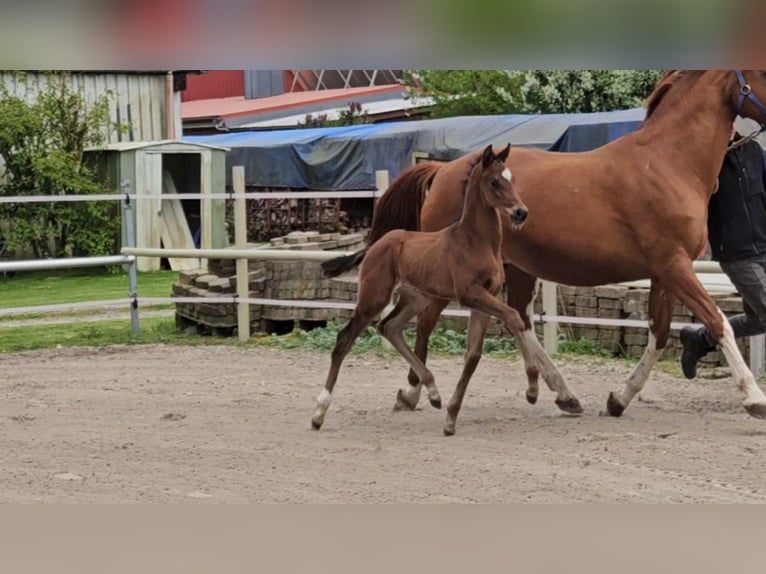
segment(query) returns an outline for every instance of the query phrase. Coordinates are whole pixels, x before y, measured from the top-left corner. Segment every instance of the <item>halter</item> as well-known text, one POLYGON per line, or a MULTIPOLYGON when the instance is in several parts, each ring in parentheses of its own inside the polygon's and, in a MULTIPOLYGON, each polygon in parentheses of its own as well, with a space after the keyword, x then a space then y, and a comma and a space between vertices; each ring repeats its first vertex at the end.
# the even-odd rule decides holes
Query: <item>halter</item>
MULTIPOLYGON (((741 112, 746 99, 750 101, 766 117, 766 107, 752 91, 750 85, 746 82, 743 74, 741 70, 735 70, 735 74, 740 87, 739 97, 737 103, 737 115, 742 116, 741 112)), ((731 144, 728 148, 729 150, 739 146, 753 139, 758 135, 766 130, 766 125, 759 122, 761 129, 750 134, 731 144)))

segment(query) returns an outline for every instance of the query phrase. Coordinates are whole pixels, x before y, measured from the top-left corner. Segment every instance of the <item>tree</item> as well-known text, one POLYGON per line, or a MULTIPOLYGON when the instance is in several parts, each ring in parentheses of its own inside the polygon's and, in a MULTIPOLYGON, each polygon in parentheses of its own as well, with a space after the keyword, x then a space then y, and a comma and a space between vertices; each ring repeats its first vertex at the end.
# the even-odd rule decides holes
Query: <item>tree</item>
POLYGON ((519 94, 508 94, 508 97, 515 97, 520 103, 521 109, 527 113, 572 113, 608 111, 631 108, 640 106, 652 90, 662 71, 654 70, 585 70, 579 71, 569 70, 541 71, 534 70, 508 72, 510 76, 521 79, 519 94))
POLYGON ((519 103, 511 94, 517 94, 523 82, 522 78, 510 74, 503 70, 417 70, 405 75, 405 84, 408 88, 408 96, 422 95, 434 98, 434 105, 431 112, 432 117, 445 117, 467 115, 488 115, 514 113, 520 110, 519 103))
MULTIPOLYGON (((84 162, 84 148, 104 144, 106 130, 125 129, 110 120, 108 105, 112 94, 104 94, 88 108, 83 94, 70 88, 61 77, 50 76, 46 86, 33 104, 9 93, 6 86, 0 85, 0 156, 5 164, 0 185, 0 194, 8 196, 81 194, 105 193, 92 171, 84 162)), ((10 250, 31 249, 37 258, 68 256, 75 254, 101 255, 115 253, 121 221, 113 203, 97 202, 80 203, 0 204, 0 219, 5 223, 3 232, 10 250)))
POLYGON ((428 95, 436 100, 433 117, 519 113, 551 113, 608 111, 639 106, 652 90, 661 73, 656 70, 555 70, 551 71, 535 70, 412 70, 407 83, 409 94, 428 95))

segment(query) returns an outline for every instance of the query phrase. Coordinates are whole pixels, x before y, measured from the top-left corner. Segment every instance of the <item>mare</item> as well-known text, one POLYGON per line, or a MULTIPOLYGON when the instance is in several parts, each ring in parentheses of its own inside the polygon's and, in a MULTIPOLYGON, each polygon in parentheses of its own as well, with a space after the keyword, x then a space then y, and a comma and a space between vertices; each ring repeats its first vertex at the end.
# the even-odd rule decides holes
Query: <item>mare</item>
MULTIPOLYGON (((766 399, 737 347, 730 324, 694 273, 692 262, 707 243, 706 219, 709 200, 717 188, 717 177, 727 149, 731 127, 736 117, 751 118, 763 127, 766 122, 766 72, 761 70, 666 70, 647 99, 645 119, 639 129, 593 150, 579 153, 561 153, 515 147, 507 159, 521 197, 534 217, 516 234, 503 230, 502 254, 506 264, 507 301, 522 317, 526 328, 517 341, 524 356, 538 359, 525 362, 528 403, 537 402, 539 375, 557 395, 557 404, 565 411, 574 412, 581 407, 531 329, 531 309, 541 279, 572 286, 592 286, 643 279, 651 279, 648 309, 649 336, 645 351, 621 390, 608 394, 607 413, 618 418, 642 389, 667 343, 674 302, 681 301, 718 341, 742 397, 743 408, 753 417, 766 418, 766 399)), ((461 215, 464 182, 476 155, 474 151, 450 162, 421 163, 403 170, 378 201, 368 245, 372 245, 386 231, 395 228, 429 230, 442 229, 461 215)), ((428 339, 445 304, 436 300, 418 316, 415 353, 425 362, 428 339)), ((358 265, 368 252, 364 251, 323 263, 326 275, 335 276, 358 265)), ((398 393, 397 405, 413 409, 419 400, 421 386, 416 374, 410 371, 408 390, 398 393)))
POLYGON ((430 402, 435 408, 441 408, 441 400, 432 374, 406 344, 403 333, 408 321, 431 305, 442 307, 454 299, 470 309, 469 334, 463 372, 448 406, 444 434, 454 434, 456 421, 470 376, 476 368, 490 316, 500 319, 511 334, 518 337, 525 328, 519 313, 496 298, 505 280, 501 249, 504 222, 510 230, 520 230, 527 218, 527 208, 519 198, 505 163, 511 148, 509 144, 496 155, 491 145, 487 146, 470 168, 459 220, 438 231, 422 232, 395 230, 386 233, 369 248, 360 269, 358 296, 353 316, 337 337, 325 385, 318 398, 311 426, 318 431, 324 422, 341 365, 357 338, 389 304, 395 291, 399 294, 396 306, 377 325, 381 333, 406 360, 422 385, 426 387, 430 402))

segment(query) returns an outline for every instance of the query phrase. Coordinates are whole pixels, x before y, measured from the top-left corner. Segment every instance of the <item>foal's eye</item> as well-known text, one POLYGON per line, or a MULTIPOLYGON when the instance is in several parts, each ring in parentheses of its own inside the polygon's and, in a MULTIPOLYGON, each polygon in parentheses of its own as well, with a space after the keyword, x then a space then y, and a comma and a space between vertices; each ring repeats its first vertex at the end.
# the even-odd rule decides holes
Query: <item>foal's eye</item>
POLYGON ((490 182, 491 187, 494 188, 498 188, 499 186, 499 181, 496 179, 492 179, 490 182))

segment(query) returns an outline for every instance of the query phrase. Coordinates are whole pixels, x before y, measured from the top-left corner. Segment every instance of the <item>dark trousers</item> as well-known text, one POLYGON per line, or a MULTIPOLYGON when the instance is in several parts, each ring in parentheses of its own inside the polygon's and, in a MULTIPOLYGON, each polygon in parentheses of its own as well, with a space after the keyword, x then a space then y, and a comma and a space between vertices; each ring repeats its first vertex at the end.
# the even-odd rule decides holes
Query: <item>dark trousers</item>
MULTIPOLYGON (((744 312, 729 318, 735 338, 754 336, 766 333, 766 254, 757 257, 735 262, 721 262, 720 266, 742 297, 744 312)), ((705 333, 708 342, 714 345, 709 335, 705 333)))

